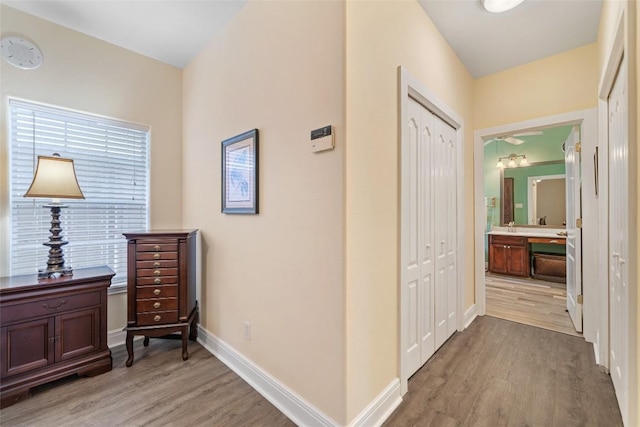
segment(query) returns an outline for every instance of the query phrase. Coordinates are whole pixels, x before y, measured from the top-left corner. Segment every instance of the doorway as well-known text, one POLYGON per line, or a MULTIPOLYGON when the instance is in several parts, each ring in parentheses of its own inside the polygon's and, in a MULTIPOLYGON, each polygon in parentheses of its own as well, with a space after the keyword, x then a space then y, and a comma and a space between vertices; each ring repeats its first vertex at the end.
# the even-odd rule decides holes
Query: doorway
MULTIPOLYGON (((476 221, 475 249, 476 269, 476 301, 479 315, 487 314, 487 290, 485 276, 485 252, 489 250, 485 245, 485 234, 487 230, 485 188, 485 162, 484 143, 492 138, 510 136, 514 134, 524 135, 555 127, 578 125, 581 129, 582 135, 580 148, 583 159, 590 159, 596 147, 596 109, 590 109, 526 121, 475 131, 474 148, 475 153, 476 221)), ((582 195, 583 221, 588 217, 590 226, 582 229, 583 242, 580 246, 585 249, 582 254, 583 290, 581 296, 576 295, 576 301, 586 301, 582 306, 585 314, 584 323, 584 338, 592 343, 596 338, 596 332, 602 309, 594 299, 588 297, 597 294, 593 291, 598 288, 597 273, 597 243, 598 239, 597 218, 598 206, 593 182, 595 170, 593 163, 585 160, 582 165, 582 179, 586 188, 582 195)), ((514 210, 514 216, 518 217, 518 211, 523 213, 528 210, 525 202, 514 210)), ((531 220, 524 219, 525 225, 540 219, 536 217, 531 220)), ((522 276, 529 276, 529 271, 523 269, 522 276)), ((503 161, 510 161, 510 155, 503 161)), ((514 152, 508 154, 527 154, 514 152)))
POLYGON ((580 230, 575 228, 576 218, 581 218, 580 148, 580 125, 562 124, 503 135, 490 136, 483 141, 484 164, 484 194, 486 202, 485 249, 486 274, 485 281, 487 314, 504 319, 574 335, 582 331, 581 305, 575 300, 581 294, 580 265, 580 230))

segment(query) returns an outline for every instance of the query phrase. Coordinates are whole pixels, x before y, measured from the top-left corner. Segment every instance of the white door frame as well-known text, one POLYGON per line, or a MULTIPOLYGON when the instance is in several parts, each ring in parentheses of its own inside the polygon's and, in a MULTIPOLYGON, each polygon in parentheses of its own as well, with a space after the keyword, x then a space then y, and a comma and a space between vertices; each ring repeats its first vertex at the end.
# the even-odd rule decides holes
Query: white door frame
MULTIPOLYGON (((398 106, 399 110, 398 119, 398 146, 401 153, 404 139, 405 124, 408 119, 408 100, 410 96, 450 125, 456 130, 457 156, 457 175, 456 179, 457 195, 457 281, 456 285, 457 293, 457 329, 460 331, 464 329, 464 281, 465 274, 464 261, 465 244, 464 231, 464 170, 463 166, 464 136, 464 123, 463 118, 423 85, 418 79, 413 77, 403 66, 398 66, 398 106)), ((407 364, 405 354, 407 332, 403 312, 408 309, 407 304, 408 297, 406 294, 402 275, 404 270, 401 266, 403 244, 400 240, 400 251, 398 260, 400 275, 398 279, 398 288, 400 303, 398 315, 399 333, 398 351, 400 364, 399 372, 401 395, 407 394, 408 389, 408 377, 405 373, 407 364)), ((401 218, 402 201, 399 197, 398 202, 399 218, 401 218)), ((401 161, 399 174, 401 178, 403 165, 401 161)), ((401 187, 402 183, 400 178, 399 183, 399 194, 401 194, 401 187)))
MULTIPOLYGON (((599 212, 601 224, 609 224, 608 210, 609 206, 608 182, 609 168, 608 152, 609 148, 608 139, 609 130, 608 123, 608 99, 613 87, 619 67, 626 52, 631 52, 625 41, 628 36, 627 24, 627 6, 622 6, 616 18, 612 44, 605 48, 605 62, 598 88, 598 113, 599 133, 598 131, 600 182, 599 212)), ((636 262, 628 262, 629 295, 628 332, 628 348, 627 361, 629 373, 627 401, 629 402, 627 414, 621 414, 628 426, 639 424, 640 419, 639 407, 634 403, 640 399, 638 339, 638 270, 636 262)), ((638 249, 637 245, 638 227, 636 221, 638 210, 638 200, 635 190, 638 183, 637 169, 634 165, 638 155, 635 139, 630 127, 628 131, 629 187, 628 209, 629 215, 629 235, 628 260, 638 260, 638 249)), ((600 232, 599 270, 601 275, 598 280, 609 285, 609 266, 608 227, 602 226, 600 232)), ((603 331, 606 339, 602 341, 604 349, 602 357, 605 366, 609 368, 609 304, 601 314, 605 327, 603 331)), ((629 85, 630 71, 635 70, 629 57, 626 63, 627 69, 625 74, 627 79, 628 100, 632 99, 634 86, 629 85)), ((636 123, 635 110, 627 108, 629 115, 627 123, 636 123)), ((607 286, 606 292, 596 295, 609 303, 609 287, 607 286)), ((629 19, 635 19, 634 15, 629 19)))
MULTIPOLYGON (((595 148, 597 141, 597 117, 596 108, 566 113, 476 130, 474 134, 474 163, 475 205, 475 267, 476 301, 478 315, 485 315, 486 311, 485 258, 484 241, 485 237, 484 210, 484 139, 490 137, 565 125, 580 125, 583 150, 588 147, 595 148)), ((585 303, 584 309, 595 319, 600 319, 600 313, 604 306, 606 300, 599 300, 594 298, 597 281, 583 283, 583 292, 585 303)), ((584 320, 584 336, 587 341, 594 342, 597 328, 593 322, 584 320)), ((583 258, 583 266, 588 263, 597 264, 598 260, 594 256, 594 260, 583 258)), ((597 224, 586 224, 586 227, 597 227, 597 224)), ((607 329, 606 325, 600 325, 599 330, 607 329)), ((609 339, 601 334, 599 339, 609 339)), ((596 355, 597 360, 601 360, 597 353, 596 355)), ((591 256, 585 252, 584 256, 591 256)), ((596 228, 590 228, 595 232, 596 228)))

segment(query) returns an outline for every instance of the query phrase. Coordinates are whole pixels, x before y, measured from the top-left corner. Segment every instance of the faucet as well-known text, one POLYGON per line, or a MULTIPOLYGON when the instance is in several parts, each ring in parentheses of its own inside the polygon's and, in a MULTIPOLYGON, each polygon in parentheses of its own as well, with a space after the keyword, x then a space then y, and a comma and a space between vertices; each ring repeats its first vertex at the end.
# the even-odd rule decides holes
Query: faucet
POLYGON ((508 232, 516 232, 515 225, 514 221, 510 221, 508 224, 508 232))

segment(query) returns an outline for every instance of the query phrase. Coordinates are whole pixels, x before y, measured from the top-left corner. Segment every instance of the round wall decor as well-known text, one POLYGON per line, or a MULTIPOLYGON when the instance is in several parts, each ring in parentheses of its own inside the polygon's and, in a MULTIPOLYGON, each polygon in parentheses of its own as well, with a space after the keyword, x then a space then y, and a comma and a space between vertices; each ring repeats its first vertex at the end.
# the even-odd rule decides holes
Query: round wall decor
POLYGON ((25 70, 38 68, 43 63, 43 55, 40 49, 33 43, 19 36, 6 36, 0 42, 1 46, 2 56, 6 61, 19 68, 25 70))

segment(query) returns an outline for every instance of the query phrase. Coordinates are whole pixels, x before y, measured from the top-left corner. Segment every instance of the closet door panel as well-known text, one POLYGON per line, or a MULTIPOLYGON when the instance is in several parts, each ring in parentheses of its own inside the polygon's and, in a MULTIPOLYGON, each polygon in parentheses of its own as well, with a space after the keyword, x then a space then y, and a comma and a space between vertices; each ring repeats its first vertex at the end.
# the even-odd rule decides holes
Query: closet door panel
POLYGON ((407 301, 403 314, 405 323, 406 343, 407 376, 410 376, 421 367, 420 320, 423 309, 420 294, 420 256, 419 252, 420 244, 420 230, 419 226, 420 216, 420 195, 419 190, 420 172, 420 160, 419 151, 421 143, 421 108, 415 101, 408 99, 409 117, 405 124, 408 141, 405 141, 403 177, 403 189, 404 209, 402 213, 405 226, 403 242, 404 246, 403 250, 406 255, 403 258, 404 279, 402 284, 405 288, 405 293, 407 301))
POLYGON ((434 266, 433 236, 434 230, 433 223, 434 219, 433 214, 434 210, 433 201, 433 189, 431 173, 433 165, 432 142, 435 130, 434 131, 435 116, 420 105, 421 115, 421 136, 419 149, 420 163, 420 219, 419 223, 420 235, 420 268, 421 280, 420 293, 422 305, 421 310, 421 364, 424 364, 435 351, 434 310, 434 266))

